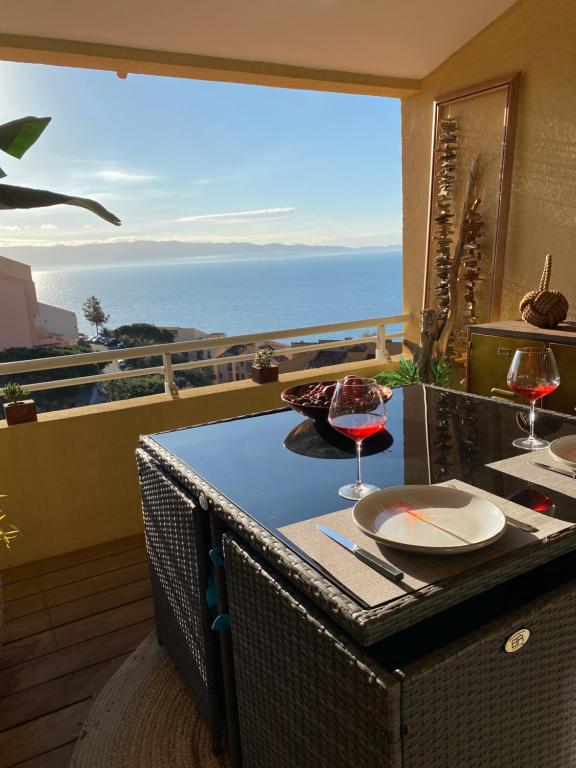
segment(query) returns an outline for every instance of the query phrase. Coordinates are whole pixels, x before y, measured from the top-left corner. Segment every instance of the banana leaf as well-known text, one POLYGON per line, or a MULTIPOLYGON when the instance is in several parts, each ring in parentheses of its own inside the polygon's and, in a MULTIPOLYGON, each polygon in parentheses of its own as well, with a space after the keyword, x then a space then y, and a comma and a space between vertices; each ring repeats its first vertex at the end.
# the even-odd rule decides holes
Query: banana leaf
MULTIPOLYGON (((37 140, 43 132, 51 120, 50 117, 39 118, 31 116, 28 116, 0 125, 0 149, 10 155, 20 160, 25 153, 37 140)), ((0 178, 6 176, 4 171, 0 168, 0 178)))
POLYGON ((96 201, 86 198, 73 196, 47 191, 4 184, 0 184, 0 209, 27 209, 65 204, 85 208, 108 222, 117 226, 121 224, 120 219, 96 201))

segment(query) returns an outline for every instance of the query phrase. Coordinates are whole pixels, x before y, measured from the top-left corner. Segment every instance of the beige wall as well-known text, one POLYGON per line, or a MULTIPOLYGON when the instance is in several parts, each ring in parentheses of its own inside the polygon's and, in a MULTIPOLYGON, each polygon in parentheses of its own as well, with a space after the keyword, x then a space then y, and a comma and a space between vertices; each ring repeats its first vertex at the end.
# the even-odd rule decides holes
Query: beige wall
POLYGON ((538 284, 545 253, 550 252, 555 256, 551 287, 565 292, 571 304, 570 319, 576 319, 576 2, 572 0, 520 0, 512 8, 424 80, 422 92, 403 101, 404 283, 405 311, 414 312, 421 308, 426 246, 433 108, 434 98, 438 95, 518 71, 522 72, 514 170, 504 276, 504 286, 501 319, 513 319, 518 316, 517 305, 523 294, 538 284))

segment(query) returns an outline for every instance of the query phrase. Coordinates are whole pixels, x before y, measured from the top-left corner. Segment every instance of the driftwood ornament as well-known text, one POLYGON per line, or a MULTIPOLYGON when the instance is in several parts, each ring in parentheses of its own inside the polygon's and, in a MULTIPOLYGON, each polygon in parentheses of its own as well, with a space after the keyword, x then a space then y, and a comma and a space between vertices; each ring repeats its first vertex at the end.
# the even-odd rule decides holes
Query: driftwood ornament
POLYGON ((539 288, 526 294, 520 302, 520 313, 524 321, 541 328, 554 328, 567 318, 569 304, 565 296, 558 291, 549 290, 552 257, 549 253, 546 257, 544 269, 540 283, 539 288))

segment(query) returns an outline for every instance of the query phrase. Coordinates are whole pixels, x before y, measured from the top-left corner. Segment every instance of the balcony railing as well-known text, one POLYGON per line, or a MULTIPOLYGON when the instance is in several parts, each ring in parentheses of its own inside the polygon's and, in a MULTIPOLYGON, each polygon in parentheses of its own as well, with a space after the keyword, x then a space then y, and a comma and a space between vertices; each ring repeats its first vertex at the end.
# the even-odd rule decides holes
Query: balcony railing
POLYGON ((287 347, 273 350, 273 357, 292 357, 299 354, 356 345, 360 343, 374 343, 376 348, 376 359, 386 360, 390 358, 385 346, 387 340, 403 338, 403 331, 395 329, 388 333, 390 326, 403 326, 412 318, 408 314, 337 323, 254 333, 244 335, 215 337, 193 341, 186 341, 63 356, 10 362, 0 364, 0 376, 6 376, 72 367, 79 365, 107 363, 122 360, 161 356, 163 360, 163 365, 150 367, 106 372, 93 375, 58 379, 27 384, 28 391, 36 391, 99 383, 114 380, 158 374, 163 375, 165 392, 173 397, 178 397, 179 389, 174 380, 174 372, 233 364, 232 377, 235 380, 235 364, 254 359, 252 353, 174 363, 172 355, 211 350, 216 348, 255 344, 283 339, 291 339, 348 330, 376 329, 376 333, 353 338, 287 347))

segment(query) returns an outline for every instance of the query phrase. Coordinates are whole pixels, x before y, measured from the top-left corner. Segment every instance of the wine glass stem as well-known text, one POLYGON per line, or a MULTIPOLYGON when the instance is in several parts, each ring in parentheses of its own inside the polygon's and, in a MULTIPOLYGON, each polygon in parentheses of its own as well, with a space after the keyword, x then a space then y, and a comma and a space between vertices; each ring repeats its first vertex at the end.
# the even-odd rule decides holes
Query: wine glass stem
POLYGON ((535 438, 535 400, 532 400, 530 406, 529 422, 530 430, 530 435, 529 439, 534 442, 535 438))
POLYGON ((356 441, 356 453, 357 475, 357 485, 362 485, 361 470, 361 453, 362 441, 356 441))

